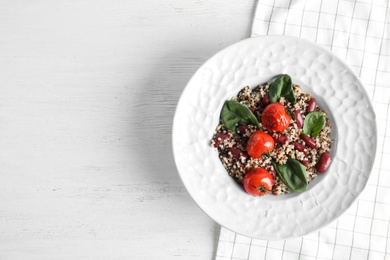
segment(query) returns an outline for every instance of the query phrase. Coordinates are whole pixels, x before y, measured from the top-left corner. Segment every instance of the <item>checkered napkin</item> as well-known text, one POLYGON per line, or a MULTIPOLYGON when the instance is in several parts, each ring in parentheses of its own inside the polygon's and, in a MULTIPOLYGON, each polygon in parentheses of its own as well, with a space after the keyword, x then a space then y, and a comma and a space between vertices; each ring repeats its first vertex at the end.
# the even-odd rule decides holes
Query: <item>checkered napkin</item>
POLYGON ((284 259, 288 260, 301 259, 350 259, 354 260, 363 259, 390 259, 390 114, 390 8, 389 1, 383 0, 259 0, 253 24, 252 37, 263 35, 272 34, 290 35, 307 39, 327 48, 347 63, 361 79, 372 101, 377 118, 378 134, 378 143, 376 159, 371 176, 365 189, 354 204, 336 221, 319 231, 301 238, 291 239, 284 241, 269 241, 253 239, 236 234, 222 227, 216 256, 216 260, 230 259, 284 259))

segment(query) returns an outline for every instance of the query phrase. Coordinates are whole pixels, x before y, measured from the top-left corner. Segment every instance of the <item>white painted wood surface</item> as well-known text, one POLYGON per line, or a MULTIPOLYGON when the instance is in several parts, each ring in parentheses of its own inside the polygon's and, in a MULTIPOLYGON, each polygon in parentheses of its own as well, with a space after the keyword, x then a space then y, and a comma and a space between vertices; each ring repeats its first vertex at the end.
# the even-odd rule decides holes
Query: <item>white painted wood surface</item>
POLYGON ((46 0, 2 0, 0 7, 0 259, 213 259, 215 252, 220 228, 197 207, 181 183, 173 159, 171 144, 171 127, 176 104, 186 83, 199 66, 214 53, 231 44, 249 36, 256 1, 225 0, 117 0, 58 1, 46 0))

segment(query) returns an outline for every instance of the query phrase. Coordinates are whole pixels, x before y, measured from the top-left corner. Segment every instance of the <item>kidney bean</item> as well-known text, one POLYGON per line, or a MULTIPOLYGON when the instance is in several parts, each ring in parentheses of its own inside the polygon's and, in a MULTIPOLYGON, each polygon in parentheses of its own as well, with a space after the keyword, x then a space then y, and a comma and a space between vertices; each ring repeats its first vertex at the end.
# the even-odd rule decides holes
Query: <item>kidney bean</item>
POLYGON ((302 134, 301 133, 300 138, 303 140, 307 146, 313 149, 317 149, 319 148, 316 143, 314 139, 306 135, 302 134))
POLYGON ((268 105, 269 103, 269 97, 267 93, 262 99, 262 104, 263 102, 264 107, 268 105))
POLYGON ((274 141, 277 143, 279 143, 283 145, 287 142, 288 138, 287 136, 282 134, 278 134, 278 137, 273 139, 275 140, 274 141))
POLYGON ((214 140, 214 147, 218 148, 220 146, 221 142, 225 141, 226 140, 230 140, 230 136, 229 134, 225 134, 219 133, 215 135, 214 140))
POLYGON ((300 110, 294 110, 295 117, 296 119, 296 123, 299 128, 302 128, 303 124, 303 118, 300 110))
POLYGON ((237 148, 233 147, 232 147, 228 150, 231 152, 233 156, 236 160, 240 160, 240 158, 241 156, 245 158, 245 160, 247 159, 248 155, 244 152, 237 148))
POLYGON ((244 133, 245 135, 247 128, 248 130, 248 126, 246 125, 243 125, 239 126, 238 130, 239 128, 239 133, 243 135, 244 133))
POLYGON ((311 98, 308 103, 307 110, 308 114, 310 112, 312 112, 316 110, 316 100, 315 98, 311 98))
POLYGON ((299 151, 305 153, 303 154, 307 154, 307 151, 305 151, 305 146, 297 142, 294 142, 294 148, 299 151))
POLYGON ((330 165, 331 163, 331 158, 328 152, 323 152, 325 153, 322 153, 316 166, 317 171, 320 173, 322 173, 326 171, 330 165))
POLYGON ((309 161, 306 159, 304 159, 300 162, 303 162, 301 163, 307 167, 309 166, 309 161))

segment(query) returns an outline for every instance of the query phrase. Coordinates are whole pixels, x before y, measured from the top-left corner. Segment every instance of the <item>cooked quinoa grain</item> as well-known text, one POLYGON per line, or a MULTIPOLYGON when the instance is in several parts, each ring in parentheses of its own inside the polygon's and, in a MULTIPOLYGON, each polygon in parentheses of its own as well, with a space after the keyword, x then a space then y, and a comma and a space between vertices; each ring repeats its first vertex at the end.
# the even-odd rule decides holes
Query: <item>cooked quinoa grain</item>
POLYGON ((329 120, 326 116, 326 112, 316 107, 315 111, 323 113, 326 119, 325 125, 317 137, 313 138, 319 148, 316 150, 307 146, 300 136, 303 130, 298 127, 293 112, 295 110, 300 110, 304 121, 307 114, 306 111, 311 95, 302 91, 300 85, 293 85, 294 93, 296 97, 296 103, 292 104, 282 96, 279 102, 285 106, 287 112, 291 112, 291 121, 287 129, 281 132, 271 132, 261 125, 261 115, 265 107, 264 98, 269 92, 270 82, 251 89, 247 86, 240 90, 238 94, 232 98, 249 108, 257 118, 261 127, 259 128, 253 125, 238 126, 236 133, 226 128, 221 121, 217 127, 211 143, 212 146, 218 148, 219 157, 228 174, 236 180, 242 183, 244 177, 247 171, 252 168, 263 168, 273 175, 275 183, 271 192, 275 195, 286 194, 290 192, 286 185, 279 179, 274 168, 271 163, 271 160, 280 164, 285 164, 289 156, 290 157, 299 161, 306 166, 307 180, 310 181, 317 176, 316 165, 321 154, 330 151, 332 141, 330 137, 332 127, 329 123, 329 120), (246 151, 246 145, 250 136, 257 130, 261 130, 274 138, 275 142, 274 150, 270 152, 269 156, 264 155, 260 158, 251 158, 246 151), (304 151, 298 151, 294 146, 295 142, 304 146, 304 151))

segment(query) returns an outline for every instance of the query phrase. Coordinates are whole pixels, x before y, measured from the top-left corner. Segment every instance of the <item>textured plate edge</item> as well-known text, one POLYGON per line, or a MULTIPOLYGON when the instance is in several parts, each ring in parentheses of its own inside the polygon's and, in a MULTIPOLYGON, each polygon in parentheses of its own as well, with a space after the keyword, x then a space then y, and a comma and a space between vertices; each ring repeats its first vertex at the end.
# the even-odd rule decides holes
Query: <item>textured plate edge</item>
POLYGON ((227 229, 238 234, 256 239, 264 240, 277 241, 298 238, 317 232, 323 228, 338 220, 357 200, 366 187, 372 172, 377 155, 378 139, 377 121, 375 112, 372 101, 364 85, 359 77, 351 68, 348 64, 329 50, 322 46, 314 42, 297 37, 281 35, 267 35, 265 36, 257 36, 243 39, 220 50, 203 62, 193 74, 185 86, 179 98, 179 100, 176 106, 173 119, 172 130, 172 147, 176 169, 182 183, 186 188, 192 199, 203 212, 215 222, 227 229), (304 235, 292 235, 288 237, 279 237, 281 238, 273 237, 269 238, 253 236, 224 226, 208 214, 194 198, 192 194, 186 186, 181 174, 180 175, 176 154, 177 154, 174 143, 176 117, 179 106, 183 101, 182 97, 185 93, 191 81, 194 79, 198 72, 216 56, 225 51, 233 46, 241 44, 246 41, 250 41, 254 39, 260 39, 262 38, 272 38, 279 39, 281 38, 304 42, 308 44, 313 45, 333 57, 345 67, 357 80, 358 85, 360 85, 368 101, 369 107, 372 111, 374 115, 374 124, 373 126, 375 131, 374 135, 375 139, 374 155, 370 167, 367 180, 362 190, 358 192, 356 196, 352 200, 349 206, 344 209, 339 211, 335 218, 330 221, 320 225, 304 235))

